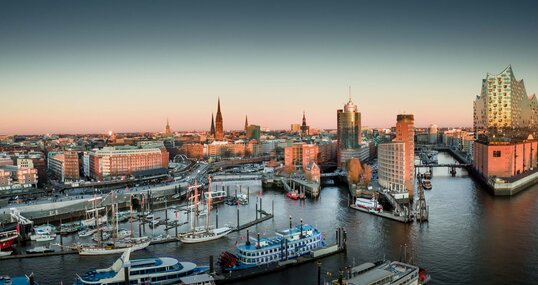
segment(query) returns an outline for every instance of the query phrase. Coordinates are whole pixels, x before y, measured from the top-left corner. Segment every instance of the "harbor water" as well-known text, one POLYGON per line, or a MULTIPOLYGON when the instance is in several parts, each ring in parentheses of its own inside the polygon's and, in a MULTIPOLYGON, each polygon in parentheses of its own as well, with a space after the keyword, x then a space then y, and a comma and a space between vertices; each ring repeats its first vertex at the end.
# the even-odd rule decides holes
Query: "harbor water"
MULTIPOLYGON (((250 236, 272 236, 275 231, 289 227, 289 215, 297 225, 300 219, 319 228, 324 234, 328 242, 333 242, 335 227, 344 226, 348 233, 348 254, 335 255, 321 260, 322 280, 330 280, 337 277, 338 270, 345 266, 383 259, 397 260, 402 256, 403 246, 407 245, 408 257, 414 257, 413 263, 427 269, 432 277, 431 284, 538 284, 538 186, 522 192, 514 197, 494 197, 464 171, 458 168, 456 177, 452 177, 446 168, 433 169, 432 190, 424 192, 429 209, 429 222, 404 224, 347 208, 348 196, 345 186, 323 187, 319 199, 302 201, 291 200, 278 190, 264 190, 262 197, 263 209, 270 213, 273 200, 275 218, 250 228, 250 236), (326 272, 332 272, 333 276, 327 276, 326 272)), ((58 256, 7 260, 0 260, 0 275, 16 275, 34 273, 41 284, 71 284, 76 276, 92 269, 109 267, 118 256, 81 257, 77 255, 58 256)), ((232 233, 222 239, 206 243, 185 245, 178 242, 153 245, 144 250, 132 254, 133 258, 151 256, 170 256, 200 264, 208 264, 210 254, 216 257, 224 250, 233 251, 235 245, 246 240, 246 230, 236 233, 232 233)), ((264 285, 283 284, 317 284, 317 265, 313 263, 303 265, 284 271, 236 283, 264 285)), ((261 188, 258 184, 239 182, 244 193, 249 189, 250 201, 248 205, 232 206, 219 204, 219 226, 226 224, 235 227, 237 223, 236 212, 239 207, 240 223, 245 223, 254 219, 256 206, 261 188)), ((439 152, 439 163, 449 163, 454 160, 447 154, 439 152)), ((178 215, 179 221, 187 221, 186 212, 179 211, 178 215)), ((176 219, 176 213, 170 209, 167 218, 176 219)), ((215 224, 215 212, 212 210, 211 222, 215 224)), ((201 216, 198 223, 205 224, 205 216, 201 216)), ((161 233, 165 226, 161 226, 153 233, 161 233)), ((183 225, 180 231, 188 231, 188 225, 183 225)), ((133 230, 138 236, 138 226, 134 225, 133 230)), ((66 237, 64 243, 70 242, 73 237, 66 237)), ((146 227, 146 235, 153 231, 146 227)), ((174 236, 175 229, 167 232, 174 236)), ((164 218, 164 211, 157 214, 164 218)), ((129 224, 123 224, 124 228, 129 229, 129 224)))

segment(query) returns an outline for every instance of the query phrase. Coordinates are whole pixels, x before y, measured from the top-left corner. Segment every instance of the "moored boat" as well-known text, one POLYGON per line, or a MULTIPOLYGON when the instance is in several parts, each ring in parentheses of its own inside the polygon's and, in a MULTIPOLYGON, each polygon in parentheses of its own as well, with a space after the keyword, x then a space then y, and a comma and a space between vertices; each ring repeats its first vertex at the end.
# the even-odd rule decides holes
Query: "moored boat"
POLYGON ((353 284, 368 284, 391 285, 415 285, 424 284, 428 281, 424 281, 426 277, 425 275, 423 280, 420 276, 420 272, 419 267, 409 264, 397 261, 380 261, 376 262, 369 262, 350 268, 341 283, 337 280, 333 280, 332 284, 352 285, 353 284))
MULTIPOLYGON (((198 190, 199 186, 194 185, 194 196, 192 196, 195 215, 191 215, 192 220, 191 225, 191 231, 186 232, 178 234, 178 238, 181 242, 186 243, 197 243, 210 241, 215 240, 221 238, 225 236, 233 230, 230 227, 226 226, 218 228, 214 228, 210 226, 210 214, 212 198, 212 195, 208 195, 207 203, 206 226, 204 227, 196 227, 196 216, 198 216, 198 204, 199 206, 198 197, 198 190)), ((209 189, 211 189, 211 178, 209 178, 209 189)))
POLYGON ((13 223, 8 225, 2 226, 0 226, 0 250, 11 247, 16 241, 19 236, 18 225, 17 223, 13 223))
POLYGON ((370 198, 372 199, 360 198, 356 198, 355 204, 357 207, 365 209, 369 211, 374 211, 381 212, 384 210, 383 209, 382 205, 378 203, 377 199, 374 197, 370 198))
POLYGON ((80 222, 74 222, 76 223, 62 224, 60 227, 60 234, 65 236, 73 233, 78 232, 81 230, 81 226, 80 222))
POLYGON ((208 199, 210 195, 211 197, 212 203, 217 203, 224 202, 227 197, 227 195, 226 191, 221 190, 217 190, 215 191, 205 192, 204 195, 205 199, 208 199))
POLYGON ((291 191, 287 193, 286 196, 291 199, 296 200, 300 198, 300 196, 298 192, 296 191, 291 191))
POLYGON ((421 182, 422 184, 422 188, 425 190, 431 190, 432 188, 431 180, 429 179, 424 178, 424 180, 423 178, 421 182))
POLYGON ((97 232, 97 229, 93 228, 87 228, 79 232, 79 237, 86 237, 91 236, 97 232))
POLYGON ((77 275, 74 285, 103 284, 101 285, 124 284, 128 279, 130 284, 178 284, 181 278, 207 272, 208 266, 198 266, 191 262, 181 262, 174 258, 169 257, 155 258, 130 259, 130 250, 124 252, 120 258, 111 266, 107 268, 90 271, 81 276, 77 275))
POLYGON ((46 253, 50 252, 54 252, 54 250, 49 247, 42 246, 38 246, 31 249, 26 250, 26 253, 31 254, 46 253))
POLYGON ((310 224, 300 225, 277 232, 275 237, 269 238, 260 238, 259 233, 255 242, 251 243, 250 238, 247 232, 247 241, 243 244, 236 246, 236 253, 224 252, 220 255, 219 262, 224 271, 234 271, 257 267, 265 264, 283 262, 288 262, 295 259, 300 256, 309 254, 314 251, 325 246, 325 241, 321 233, 310 224))
POLYGON ((33 273, 28 276, 29 275, 19 276, 0 276, 0 285, 38 285, 34 278, 33 273))
POLYGON ((83 256, 104 255, 117 254, 121 254, 127 251, 131 251, 132 252, 140 250, 147 248, 150 244, 150 240, 145 239, 141 239, 137 240, 135 239, 131 239, 124 242, 120 242, 120 241, 108 244, 101 246, 84 246, 82 245, 78 247, 79 255, 83 256))

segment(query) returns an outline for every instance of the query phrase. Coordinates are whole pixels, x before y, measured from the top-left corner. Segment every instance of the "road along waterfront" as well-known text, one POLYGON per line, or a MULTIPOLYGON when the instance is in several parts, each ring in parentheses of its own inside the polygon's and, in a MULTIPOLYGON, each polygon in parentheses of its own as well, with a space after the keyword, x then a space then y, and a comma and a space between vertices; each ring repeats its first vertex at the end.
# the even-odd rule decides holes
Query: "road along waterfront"
MULTIPOLYGON (((405 224, 364 213, 348 208, 348 196, 346 187, 333 186, 323 188, 319 199, 302 201, 290 200, 279 190, 265 190, 262 196, 264 210, 271 211, 271 200, 275 200, 275 218, 250 228, 250 233, 272 236, 274 231, 287 228, 290 214, 296 224, 301 217, 305 222, 316 226, 332 241, 336 227, 345 227, 348 233, 348 254, 329 257, 322 260, 322 272, 330 271, 335 273, 343 266, 382 259, 399 259, 402 244, 406 244, 408 252, 415 251, 417 264, 428 269, 432 277, 431 284, 535 284, 538 274, 538 186, 511 197, 494 197, 471 179, 464 170, 458 170, 456 177, 451 177, 447 169, 433 169, 432 190, 425 192, 430 211, 429 223, 420 224, 416 223, 405 224)), ((92 269, 109 267, 118 256, 109 256, 96 258, 69 255, 17 260, 0 260, 0 274, 21 274, 34 272, 41 284, 70 284, 76 273, 81 274, 92 269)), ((133 257, 152 256, 173 256, 185 261, 193 261, 199 264, 208 264, 210 254, 216 256, 223 250, 233 250, 234 246, 246 236, 246 231, 241 231, 214 242, 188 245, 175 242, 151 246, 142 251, 133 253, 133 257)), ((234 284, 316 284, 316 264, 303 265, 273 274, 239 282, 234 284)), ((249 205, 240 205, 240 221, 245 223, 253 219, 259 187, 251 184, 249 205)), ((221 204, 219 208, 219 225, 227 223, 234 226, 236 222, 236 206, 221 204)), ((439 153, 439 163, 449 163, 454 161, 447 153, 439 153)), ((185 220, 185 213, 181 212, 179 218, 185 220)), ((175 217, 173 211, 168 212, 169 217, 175 217)), ((242 184, 242 189, 250 186, 242 184)), ((146 227, 147 234, 152 231, 146 227)), ((156 232, 162 231, 162 225, 156 232)))

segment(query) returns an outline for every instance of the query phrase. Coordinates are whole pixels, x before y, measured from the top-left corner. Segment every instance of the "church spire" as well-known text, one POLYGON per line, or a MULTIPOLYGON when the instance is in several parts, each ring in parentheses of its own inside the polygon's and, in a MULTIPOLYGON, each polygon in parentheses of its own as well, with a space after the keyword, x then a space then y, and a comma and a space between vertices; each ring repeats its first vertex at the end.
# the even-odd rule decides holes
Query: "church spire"
POLYGON ((223 119, 220 106, 220 97, 218 97, 218 103, 217 112, 215 120, 215 139, 218 141, 223 141, 224 137, 223 123, 223 119))
POLYGON ((248 117, 246 114, 245 119, 245 127, 244 125, 245 134, 247 132, 248 124, 248 117))
POLYGON ((214 116, 212 112, 211 124, 210 131, 210 135, 213 136, 215 135, 215 131, 214 116))
POLYGON ((167 117, 167 122, 165 128, 165 132, 164 132, 166 136, 170 136, 172 133, 171 128, 170 130, 169 120, 167 117))
POLYGON ((300 128, 301 130, 301 137, 303 137, 309 134, 309 127, 307 126, 305 113, 303 110, 303 113, 302 124, 300 128))

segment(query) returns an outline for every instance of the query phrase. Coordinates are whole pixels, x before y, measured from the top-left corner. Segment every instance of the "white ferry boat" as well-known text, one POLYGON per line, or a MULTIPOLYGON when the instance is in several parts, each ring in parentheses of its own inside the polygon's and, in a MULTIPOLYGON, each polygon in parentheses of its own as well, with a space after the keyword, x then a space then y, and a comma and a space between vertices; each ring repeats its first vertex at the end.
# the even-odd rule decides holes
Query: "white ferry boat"
POLYGON ((129 280, 129 284, 178 284, 181 278, 194 275, 201 274, 207 272, 209 268, 206 266, 199 266, 190 262, 179 262, 177 259, 168 257, 156 258, 147 258, 130 260, 130 251, 126 251, 111 267, 103 269, 99 269, 87 272, 81 276, 77 275, 74 285, 100 284, 104 285, 121 284, 125 284, 125 280, 129 280))
POLYGON ((237 254, 233 254, 229 252, 222 253, 219 259, 220 266, 226 271, 233 271, 251 268, 266 264, 278 262, 285 262, 310 253, 314 250, 325 246, 325 241, 320 232, 309 224, 301 225, 303 224, 277 232, 275 238, 260 238, 259 235, 255 243, 251 243, 248 236, 245 243, 236 247, 237 254))
POLYGON ((413 265, 396 261, 379 261, 374 263, 368 262, 351 268, 347 275, 350 276, 346 279, 342 280, 342 284, 337 280, 333 280, 331 284, 354 285, 370 284, 385 285, 415 285, 426 284, 430 279, 430 277, 425 270, 413 265))
POLYGON ((383 208, 382 205, 378 203, 378 201, 374 198, 369 199, 363 198, 357 198, 355 202, 355 206, 371 211, 383 212, 383 208))

